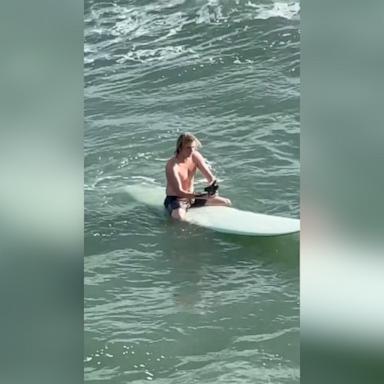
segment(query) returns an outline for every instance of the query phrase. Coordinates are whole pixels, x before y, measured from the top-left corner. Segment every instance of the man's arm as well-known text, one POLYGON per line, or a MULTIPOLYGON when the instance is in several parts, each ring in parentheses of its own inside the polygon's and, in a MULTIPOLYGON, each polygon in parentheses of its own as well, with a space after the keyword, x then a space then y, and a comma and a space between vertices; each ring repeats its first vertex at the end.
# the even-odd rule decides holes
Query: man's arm
POLYGON ((215 178, 210 169, 205 161, 203 157, 199 152, 196 152, 192 155, 194 156, 194 160, 198 168, 206 179, 208 183, 208 184, 212 184, 215 179, 215 178))

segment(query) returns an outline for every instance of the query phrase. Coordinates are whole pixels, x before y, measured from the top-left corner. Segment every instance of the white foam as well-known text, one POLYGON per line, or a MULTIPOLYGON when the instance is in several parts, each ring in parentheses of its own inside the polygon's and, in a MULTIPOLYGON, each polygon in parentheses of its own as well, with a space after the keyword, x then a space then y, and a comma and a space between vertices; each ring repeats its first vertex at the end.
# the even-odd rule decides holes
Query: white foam
POLYGON ((255 19, 263 19, 263 20, 275 17, 279 17, 284 18, 289 20, 297 18, 300 10, 300 4, 297 2, 292 2, 288 3, 278 2, 268 5, 264 4, 255 4, 248 0, 247 6, 255 9, 259 12, 255 15, 255 19))
POLYGON ((117 61, 120 65, 128 61, 134 61, 143 63, 146 62, 150 62, 168 60, 179 56, 190 51, 186 50, 184 46, 177 45, 175 46, 168 46, 155 49, 140 49, 133 51, 128 52, 124 55, 120 55, 117 61))

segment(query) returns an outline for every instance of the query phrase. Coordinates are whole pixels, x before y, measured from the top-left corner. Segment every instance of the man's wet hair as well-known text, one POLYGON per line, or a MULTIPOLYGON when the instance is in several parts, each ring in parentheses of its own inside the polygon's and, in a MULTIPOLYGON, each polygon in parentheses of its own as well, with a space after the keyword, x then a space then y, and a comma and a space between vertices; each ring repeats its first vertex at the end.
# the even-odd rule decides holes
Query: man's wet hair
POLYGON ((176 155, 179 154, 182 149, 184 145, 194 142, 196 143, 197 147, 201 147, 201 144, 199 140, 192 134, 188 132, 182 134, 178 137, 176 145, 176 149, 175 153, 176 155))

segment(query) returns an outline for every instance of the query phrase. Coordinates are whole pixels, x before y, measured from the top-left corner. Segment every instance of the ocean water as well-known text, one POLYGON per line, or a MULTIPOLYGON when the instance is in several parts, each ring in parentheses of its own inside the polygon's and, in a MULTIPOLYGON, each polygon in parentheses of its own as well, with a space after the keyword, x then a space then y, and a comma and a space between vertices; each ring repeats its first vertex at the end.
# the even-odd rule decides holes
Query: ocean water
MULTIPOLYGON (((94 1, 86 0, 84 13, 85 139, 85 279, 84 350, 85 382, 90 383, 142 383, 150 381, 158 383, 299 383, 299 235, 270 238, 246 237, 222 234, 183 223, 175 223, 131 199, 123 188, 144 182, 165 186, 164 164, 173 153, 177 136, 184 131, 193 132, 203 144, 201 151, 208 161, 220 183, 220 194, 231 199, 235 207, 262 213, 299 218, 299 147, 300 125, 299 117, 300 9, 298 2, 235 0, 174 0, 94 1)), ((203 180, 198 176, 197 189, 203 186, 203 180)))

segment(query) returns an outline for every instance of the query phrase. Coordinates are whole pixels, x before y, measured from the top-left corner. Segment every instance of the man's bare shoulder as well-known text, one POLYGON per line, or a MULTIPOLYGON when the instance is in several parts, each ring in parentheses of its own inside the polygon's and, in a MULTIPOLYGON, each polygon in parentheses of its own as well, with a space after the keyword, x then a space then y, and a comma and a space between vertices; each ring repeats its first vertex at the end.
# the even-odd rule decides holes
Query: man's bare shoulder
POLYGON ((196 151, 194 151, 194 153, 192 155, 192 160, 197 164, 199 164, 203 162, 204 160, 204 158, 200 152, 196 151))

